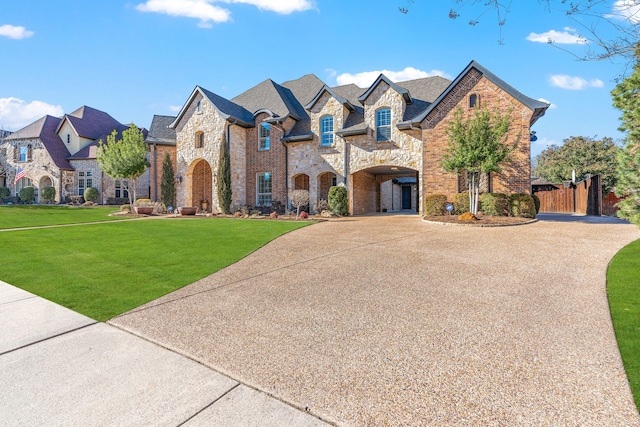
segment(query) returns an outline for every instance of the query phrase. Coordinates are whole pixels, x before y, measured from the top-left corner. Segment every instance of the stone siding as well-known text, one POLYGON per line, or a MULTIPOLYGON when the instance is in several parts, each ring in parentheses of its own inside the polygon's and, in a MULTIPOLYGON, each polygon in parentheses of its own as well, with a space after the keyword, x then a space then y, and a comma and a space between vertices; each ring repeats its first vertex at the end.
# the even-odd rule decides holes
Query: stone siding
POLYGON ((150 152, 150 165, 149 169, 150 189, 150 198, 155 201, 161 201, 161 193, 163 174, 163 164, 166 153, 169 154, 174 170, 174 177, 177 177, 176 166, 176 147, 171 145, 159 145, 149 144, 150 152))

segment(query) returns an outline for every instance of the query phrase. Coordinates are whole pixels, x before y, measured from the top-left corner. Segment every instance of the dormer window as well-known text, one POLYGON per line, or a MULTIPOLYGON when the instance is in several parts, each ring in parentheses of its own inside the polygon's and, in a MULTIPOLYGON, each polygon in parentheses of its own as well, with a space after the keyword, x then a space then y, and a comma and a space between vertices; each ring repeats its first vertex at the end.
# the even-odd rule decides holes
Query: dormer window
POLYGON ((387 141, 391 140, 391 108, 382 108, 376 111, 376 141, 387 141))
POLYGON ((262 151, 270 149, 270 125, 267 123, 261 123, 259 127, 259 140, 258 149, 262 151))
POLYGON ((197 131, 195 137, 195 148, 203 148, 204 146, 204 133, 201 131, 197 131))
POLYGON ((334 141, 334 125, 333 116, 323 116, 320 121, 321 145, 324 146, 329 146, 333 145, 334 141))
POLYGON ((469 97, 469 108, 475 108, 477 105, 478 107, 479 100, 479 96, 476 94, 471 94, 469 97))

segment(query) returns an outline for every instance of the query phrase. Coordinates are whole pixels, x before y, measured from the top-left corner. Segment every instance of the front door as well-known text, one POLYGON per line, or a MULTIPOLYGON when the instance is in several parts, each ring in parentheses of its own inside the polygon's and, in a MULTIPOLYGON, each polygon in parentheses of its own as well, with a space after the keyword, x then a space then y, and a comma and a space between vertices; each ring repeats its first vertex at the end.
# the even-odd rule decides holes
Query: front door
POLYGON ((403 210, 407 209, 411 209, 411 186, 402 186, 402 208, 403 210))

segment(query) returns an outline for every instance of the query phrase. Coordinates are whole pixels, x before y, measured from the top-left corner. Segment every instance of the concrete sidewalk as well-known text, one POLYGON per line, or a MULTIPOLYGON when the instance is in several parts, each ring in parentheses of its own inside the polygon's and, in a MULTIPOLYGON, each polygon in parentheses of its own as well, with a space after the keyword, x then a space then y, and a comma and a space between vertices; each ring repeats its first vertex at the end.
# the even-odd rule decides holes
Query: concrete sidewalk
POLYGON ((0 391, 0 419, 3 425, 61 425, 70 426, 117 425, 260 426, 287 425, 306 426, 328 425, 312 416, 208 368, 197 362, 112 326, 96 321, 0 281, 0 391))

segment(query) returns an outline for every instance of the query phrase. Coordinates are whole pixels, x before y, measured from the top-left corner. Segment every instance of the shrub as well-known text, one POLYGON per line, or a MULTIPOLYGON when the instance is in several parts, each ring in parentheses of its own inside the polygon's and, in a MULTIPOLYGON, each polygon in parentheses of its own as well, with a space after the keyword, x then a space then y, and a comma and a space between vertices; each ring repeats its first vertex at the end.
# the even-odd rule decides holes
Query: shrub
POLYGON ((97 189, 93 187, 90 187, 85 190, 84 194, 83 198, 84 197, 85 201, 97 202, 99 195, 99 193, 97 189))
POLYGON ((467 193, 459 193, 454 195, 453 199, 454 211, 453 211, 455 215, 460 215, 470 211, 469 194, 467 193))
POLYGON ((44 200, 48 203, 54 202, 55 198, 56 192, 54 187, 50 186, 46 186, 42 188, 41 195, 43 199, 44 200))
POLYGON ((348 215, 348 195, 346 187, 342 186, 333 186, 329 189, 328 198, 328 203, 331 211, 336 214, 341 216, 348 215))
POLYGON ((131 212, 131 208, 129 204, 124 204, 120 206, 120 212, 131 212))
POLYGON ((167 208, 164 203, 158 201, 154 203, 154 213, 157 214, 166 214, 167 212, 167 208))
POLYGON ((539 197, 535 194, 532 194, 532 197, 534 201, 535 206, 536 214, 539 213, 540 209, 540 201, 539 197))
POLYGON ((444 215, 446 212, 447 196, 440 194, 428 195, 430 196, 425 197, 424 204, 425 215, 432 215, 437 216, 444 215))
POLYGON ((464 221, 474 221, 479 219, 475 216, 475 215, 470 212, 466 212, 457 217, 459 220, 464 221))
POLYGON ((306 211, 302 211, 299 216, 299 218, 304 220, 308 219, 309 216, 307 212, 306 211))
POLYGON ((516 217, 531 218, 536 218, 536 213, 534 200, 531 195, 524 193, 515 193, 510 195, 509 199, 509 203, 511 215, 516 217))
POLYGON ((34 187, 23 187, 19 192, 19 194, 20 200, 26 203, 31 203, 33 200, 35 194, 35 190, 34 187))
POLYGON ((481 206, 481 210, 484 215, 495 216, 504 216, 508 215, 509 209, 509 201, 506 195, 502 193, 486 193, 482 195, 481 206))
POLYGON ((330 209, 329 205, 327 201, 323 199, 318 200, 318 201, 314 207, 314 211, 318 213, 320 213, 323 211, 329 211, 330 209))
POLYGON ((10 192, 9 188, 5 187, 0 187, 0 199, 7 197, 9 197, 10 193, 10 192))
POLYGON ((151 199, 145 198, 140 198, 136 200, 134 204, 134 207, 154 207, 154 202, 151 201, 151 199))

